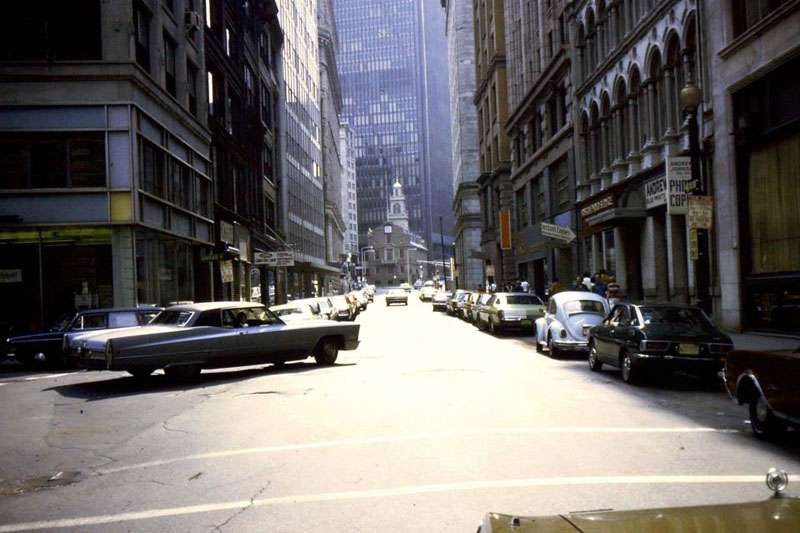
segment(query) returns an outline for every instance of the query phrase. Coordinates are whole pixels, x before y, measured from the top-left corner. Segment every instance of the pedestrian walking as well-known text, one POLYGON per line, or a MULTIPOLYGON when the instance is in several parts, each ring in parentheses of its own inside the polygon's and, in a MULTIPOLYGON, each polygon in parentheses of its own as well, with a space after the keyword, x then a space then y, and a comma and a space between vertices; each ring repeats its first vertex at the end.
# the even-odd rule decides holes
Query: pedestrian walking
POLYGON ((521 286, 522 292, 528 293, 530 288, 529 284, 527 281, 523 280, 521 283, 521 286))
POLYGON ((601 296, 606 297, 607 285, 606 283, 602 281, 601 274, 597 272, 594 277, 594 283, 590 291, 601 296))
POLYGON ((586 288, 587 291, 591 291, 592 285, 592 281, 589 272, 584 272, 583 275, 583 283, 586 288))
POLYGON ((584 284, 583 277, 579 275, 576 279, 572 287, 573 292, 574 291, 588 291, 588 290, 584 284))

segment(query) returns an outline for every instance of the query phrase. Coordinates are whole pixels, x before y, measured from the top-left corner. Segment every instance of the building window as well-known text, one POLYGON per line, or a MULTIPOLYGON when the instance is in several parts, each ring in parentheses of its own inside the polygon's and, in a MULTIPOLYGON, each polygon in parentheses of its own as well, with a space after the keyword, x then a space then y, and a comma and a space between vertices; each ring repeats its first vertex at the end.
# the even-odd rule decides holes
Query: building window
POLYGON ((270 92, 264 84, 261 84, 260 104, 261 110, 261 120, 268 128, 272 128, 272 115, 271 104, 272 96, 270 92))
POLYGON ((165 67, 165 85, 166 89, 173 97, 177 97, 176 76, 176 44, 165 32, 163 37, 164 43, 165 67))
POLYGON ((550 173, 554 192, 555 190, 556 213, 567 211, 571 208, 572 202, 570 191, 570 183, 568 169, 568 163, 565 156, 556 163, 550 167, 550 173))
POLYGON ((245 65, 244 70, 244 76, 246 92, 247 104, 250 107, 255 107, 255 86, 254 75, 252 70, 249 66, 245 65))
POLYGON ((746 31, 768 15, 787 2, 789 0, 732 0, 731 12, 733 19, 733 23, 734 37, 737 37, 746 31))
POLYGON ((150 71, 150 27, 151 15, 141 3, 137 2, 133 6, 134 12, 133 18, 134 20, 134 30, 136 45, 135 58, 137 64, 149 73, 150 71))
POLYGON ((105 142, 103 133, 82 132, 82 133, 56 134, 0 135, 0 189, 91 187, 102 187, 106 185, 105 142))
POLYGON ((165 168, 165 159, 163 151, 154 145, 146 141, 141 141, 141 170, 142 188, 149 193, 162 198, 167 198, 166 181, 164 178, 165 168))
POLYGON ((267 67, 270 67, 272 63, 271 58, 271 45, 269 35, 265 32, 261 32, 259 36, 259 50, 260 56, 262 60, 267 67))
POLYGON ((394 259, 393 249, 389 248, 388 247, 385 251, 385 260, 388 261, 393 261, 394 259))
POLYGON ((188 104, 188 108, 191 113, 196 116, 198 111, 197 106, 197 85, 198 69, 192 63, 187 61, 187 84, 188 104))
POLYGON ((102 60, 101 24, 100 15, 100 0, 73 0, 69 2, 4 2, 0 25, 0 60, 40 60, 56 61, 79 60, 102 60))
POLYGON ((526 193, 525 187, 521 188, 515 192, 516 199, 517 214, 516 221, 517 229, 528 226, 528 215, 526 193))
POLYGON ((543 178, 540 176, 533 180, 532 195, 532 203, 535 207, 534 221, 542 222, 546 220, 547 216, 547 212, 546 197, 543 185, 543 178))
POLYGON ((233 37, 231 28, 226 26, 225 33, 225 52, 227 56, 231 57, 232 45, 232 41, 233 37))

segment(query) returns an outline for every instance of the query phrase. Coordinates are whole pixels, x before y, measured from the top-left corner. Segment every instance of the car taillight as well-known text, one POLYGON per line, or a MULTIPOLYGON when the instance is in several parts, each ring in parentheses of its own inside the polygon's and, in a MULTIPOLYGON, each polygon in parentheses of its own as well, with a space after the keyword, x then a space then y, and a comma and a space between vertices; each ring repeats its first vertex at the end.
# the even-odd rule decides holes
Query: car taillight
POLYGON ((710 353, 718 355, 723 355, 734 349, 734 346, 729 344, 709 343, 708 348, 710 353))
POLYGON ((640 349, 643 351, 665 351, 669 348, 670 344, 668 341, 662 341, 642 340, 640 344, 640 349))

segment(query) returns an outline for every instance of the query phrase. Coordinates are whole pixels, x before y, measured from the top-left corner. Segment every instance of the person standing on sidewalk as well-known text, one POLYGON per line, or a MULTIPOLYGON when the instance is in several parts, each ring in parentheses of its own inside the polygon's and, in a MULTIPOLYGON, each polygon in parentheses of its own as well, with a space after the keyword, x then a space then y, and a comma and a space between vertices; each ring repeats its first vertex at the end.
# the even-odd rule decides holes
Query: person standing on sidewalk
POLYGON ((596 273, 594 277, 594 283, 591 289, 592 292, 601 296, 606 297, 607 285, 604 281, 603 283, 600 273, 596 273))

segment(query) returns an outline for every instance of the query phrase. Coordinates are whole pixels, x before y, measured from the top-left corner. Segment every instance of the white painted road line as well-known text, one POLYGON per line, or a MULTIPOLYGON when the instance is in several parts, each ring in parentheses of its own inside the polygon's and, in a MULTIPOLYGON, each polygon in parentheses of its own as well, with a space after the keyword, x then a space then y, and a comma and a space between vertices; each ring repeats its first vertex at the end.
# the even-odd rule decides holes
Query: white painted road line
POLYGON ((154 509, 110 515, 102 515, 0 525, 0 533, 6 533, 56 528, 83 527, 127 521, 145 520, 176 516, 240 509, 247 507, 257 507, 288 504, 325 502, 396 497, 432 493, 475 490, 540 487, 549 486, 657 484, 727 484, 764 483, 764 474, 752 475, 707 475, 636 476, 562 477, 473 481, 443 484, 409 486, 393 488, 286 496, 260 499, 204 504, 171 508, 154 509))
POLYGON ((4 385, 10 383, 17 383, 35 381, 46 379, 51 379, 74 374, 73 372, 68 372, 66 373, 52 374, 32 376, 22 378, 0 381, 0 385, 4 385))
POLYGON ((156 467, 186 461, 203 460, 236 456, 350 446, 360 446, 374 444, 429 439, 491 435, 524 434, 528 435, 545 434, 589 433, 594 434, 617 433, 660 434, 685 433, 738 433, 737 429, 720 429, 705 427, 522 427, 520 428, 492 428, 448 431, 416 434, 380 436, 308 443, 278 445, 254 448, 237 449, 203 453, 96 470, 96 474, 102 475, 132 470, 156 467))

